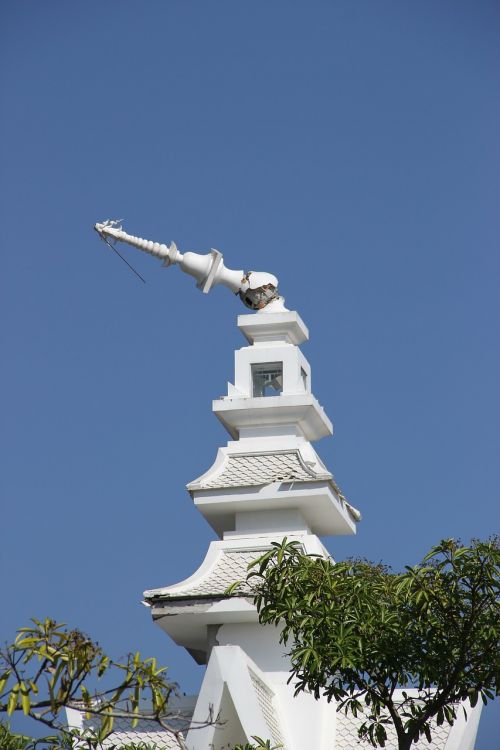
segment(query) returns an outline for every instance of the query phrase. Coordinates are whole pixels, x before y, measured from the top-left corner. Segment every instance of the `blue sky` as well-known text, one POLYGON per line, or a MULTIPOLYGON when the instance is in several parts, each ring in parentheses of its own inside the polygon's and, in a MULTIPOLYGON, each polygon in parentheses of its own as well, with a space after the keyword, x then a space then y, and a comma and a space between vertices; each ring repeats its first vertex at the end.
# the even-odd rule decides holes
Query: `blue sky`
MULTIPOLYGON (((223 252, 228 266, 275 272, 289 308, 298 310, 312 333, 304 351, 313 368, 313 390, 335 424, 335 436, 316 446, 350 501, 364 512, 357 537, 324 540, 334 556, 363 555, 398 567, 416 562, 441 537, 486 537, 498 529, 500 414, 498 341, 500 130, 500 8, 496 2, 373 2, 215 1, 82 2, 5 0, 0 10, 0 88, 4 114, 0 121, 2 409, 3 598, 0 637, 6 640, 32 616, 49 615, 85 629, 115 656, 135 648, 158 657, 187 692, 196 691, 203 672, 153 625, 140 600, 142 590, 179 581, 197 569, 214 534, 193 507, 184 485, 207 469, 226 437, 210 408, 232 377, 233 350, 243 343, 234 323, 241 304, 222 288, 204 297, 177 268, 162 272, 156 260, 125 250, 148 283, 141 284, 91 230, 95 221, 123 217, 130 232, 203 252, 214 246, 223 252)), ((485 710, 476 750, 498 748, 499 705, 485 710)))

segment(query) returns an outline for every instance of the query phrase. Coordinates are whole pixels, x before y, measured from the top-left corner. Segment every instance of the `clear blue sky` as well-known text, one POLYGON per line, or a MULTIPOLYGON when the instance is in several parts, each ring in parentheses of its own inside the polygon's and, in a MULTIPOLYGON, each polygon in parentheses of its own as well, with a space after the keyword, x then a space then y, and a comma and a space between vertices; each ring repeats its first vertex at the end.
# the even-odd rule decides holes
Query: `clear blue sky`
MULTIPOLYGON (((234 323, 241 304, 222 288, 205 297, 179 269, 161 270, 157 261, 130 250, 127 255, 148 281, 141 284, 91 230, 95 220, 123 217, 130 232, 203 252, 214 246, 224 252, 228 266, 276 272, 289 308, 298 310, 311 330, 311 342, 303 349, 313 368, 313 390, 335 424, 336 434, 317 448, 349 498, 364 514, 357 537, 325 540, 335 558, 358 554, 399 566, 414 563, 441 537, 486 537, 499 528, 500 369, 498 341, 500 134, 500 7, 498 2, 331 0, 325 2, 202 0, 96 1, 4 0, 0 8, 1 288, 2 385, 1 456, 3 582, 0 639, 7 639, 32 616, 50 615, 87 630, 115 656, 137 648, 162 660, 187 692, 196 691, 203 672, 156 627, 140 602, 142 590, 179 581, 197 569, 214 534, 193 507, 183 486, 208 468, 226 436, 210 408, 232 378, 233 349, 243 343, 234 323)), ((485 711, 476 750, 498 748, 500 705, 485 711)))

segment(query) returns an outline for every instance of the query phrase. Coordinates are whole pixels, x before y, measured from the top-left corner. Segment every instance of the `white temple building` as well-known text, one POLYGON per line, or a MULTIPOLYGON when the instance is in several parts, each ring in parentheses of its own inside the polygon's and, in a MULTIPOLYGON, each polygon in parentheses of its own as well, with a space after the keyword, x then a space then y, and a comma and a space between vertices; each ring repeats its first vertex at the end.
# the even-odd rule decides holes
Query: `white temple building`
MULTIPOLYGON (((319 537, 355 534, 361 515, 345 498, 312 444, 333 434, 332 423, 313 394, 310 365, 299 348, 308 338, 308 330, 297 312, 287 311, 279 297, 255 313, 240 315, 237 324, 247 343, 235 353, 234 383, 228 383, 227 395, 213 402, 212 410, 231 436, 229 442, 219 450, 213 466, 186 486, 194 503, 220 539, 211 543, 201 567, 184 581, 145 591, 144 600, 156 625, 207 669, 198 695, 182 699, 178 707, 186 722, 185 745, 189 750, 220 750, 250 741, 255 734, 286 750, 351 750, 372 747, 358 740, 357 729, 362 720, 337 712, 335 703, 303 693, 294 697, 294 685, 289 683, 289 662, 279 641, 279 629, 260 625, 250 591, 244 589, 230 595, 226 591, 231 584, 246 577, 248 564, 268 549, 272 541, 298 540, 304 552, 331 558, 319 537)), ((416 750, 473 750, 480 712, 479 704, 465 719, 461 710, 454 726, 435 727, 431 744, 424 740, 415 745, 416 750)), ((144 721, 135 729, 119 724, 108 742, 117 745, 132 741, 155 742, 158 748, 180 748, 175 737, 144 721)), ((396 735, 387 744, 389 750, 397 749, 396 735)))

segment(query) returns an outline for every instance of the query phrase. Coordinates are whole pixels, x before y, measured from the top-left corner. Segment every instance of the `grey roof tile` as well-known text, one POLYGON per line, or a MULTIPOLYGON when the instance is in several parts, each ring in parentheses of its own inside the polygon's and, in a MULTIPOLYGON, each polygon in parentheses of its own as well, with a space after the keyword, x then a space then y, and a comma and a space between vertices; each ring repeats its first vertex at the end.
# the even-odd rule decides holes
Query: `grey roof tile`
MULTIPOLYGON (((163 590, 158 590, 156 594, 164 598, 174 599, 185 598, 194 598, 208 596, 223 596, 227 588, 235 582, 246 578, 248 566, 252 561, 260 557, 267 548, 259 548, 222 551, 215 563, 201 580, 188 584, 181 588, 175 587, 175 590, 171 590, 167 587, 163 590)), ((156 592, 152 591, 147 596, 155 596, 156 592)))
MULTIPOLYGON (((132 728, 131 721, 126 719, 116 719, 114 723, 114 730, 102 743, 103 750, 114 748, 118 748, 131 743, 142 743, 155 748, 155 750, 180 750, 181 746, 174 735, 161 727, 156 721, 144 719, 140 720, 135 728, 132 728)), ((191 714, 184 715, 178 728, 184 733, 184 726, 187 730, 191 714)), ((90 729, 98 729, 98 723, 96 719, 86 720, 84 726, 90 729)), ((172 722, 175 724, 176 720, 172 722)))
MULTIPOLYGON (((367 741, 360 741, 357 731, 359 726, 363 723, 363 719, 359 715, 356 719, 352 714, 345 715, 342 711, 337 713, 337 721, 335 750, 369 750, 373 746, 367 741)), ((432 740, 429 744, 425 738, 412 745, 412 750, 444 750, 451 728, 447 723, 442 725, 432 727, 432 740)), ((397 750, 398 744, 396 733, 392 726, 388 726, 387 729, 388 738, 386 746, 386 750, 397 750)))
POLYGON ((274 703, 274 695, 270 688, 257 676, 251 668, 248 669, 258 702, 262 712, 263 717, 266 723, 274 744, 285 750, 286 749, 282 733, 279 714, 274 703))
POLYGON ((166 730, 151 732, 138 732, 132 729, 127 732, 113 732, 102 744, 103 750, 114 750, 132 743, 137 744, 142 743, 153 750, 180 750, 181 746, 175 736, 165 731, 166 730))
POLYGON ((188 486, 202 489, 249 486, 255 486, 278 482, 294 481, 309 482, 324 479, 331 479, 331 474, 323 472, 319 473, 315 472, 305 464, 297 450, 271 453, 229 455, 218 474, 198 483, 194 483, 188 486))

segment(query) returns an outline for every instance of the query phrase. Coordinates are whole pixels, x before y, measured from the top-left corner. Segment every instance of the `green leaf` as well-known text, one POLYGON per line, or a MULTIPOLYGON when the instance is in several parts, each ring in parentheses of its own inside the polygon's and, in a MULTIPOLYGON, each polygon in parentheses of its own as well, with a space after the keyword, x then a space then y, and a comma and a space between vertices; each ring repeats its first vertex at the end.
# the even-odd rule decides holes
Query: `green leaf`
POLYGON ((21 703, 23 712, 25 715, 29 715, 31 706, 29 694, 29 691, 27 687, 24 682, 20 682, 21 699, 21 703))
POLYGON ((29 684, 31 689, 33 692, 33 693, 37 694, 39 693, 39 689, 37 685, 33 680, 29 680, 29 684))
POLYGON ((242 580, 238 580, 233 583, 225 589, 224 594, 226 596, 230 596, 236 592, 239 589, 243 582, 242 580))
POLYGON ((98 734, 99 740, 102 741, 111 733, 113 728, 114 720, 113 716, 109 715, 104 715, 98 734))
POLYGON ((20 686, 18 682, 12 689, 7 705, 7 715, 9 716, 13 714, 17 707, 18 701, 18 695, 20 686))
POLYGON ((11 670, 7 670, 0 678, 0 694, 2 693, 11 675, 11 670))

